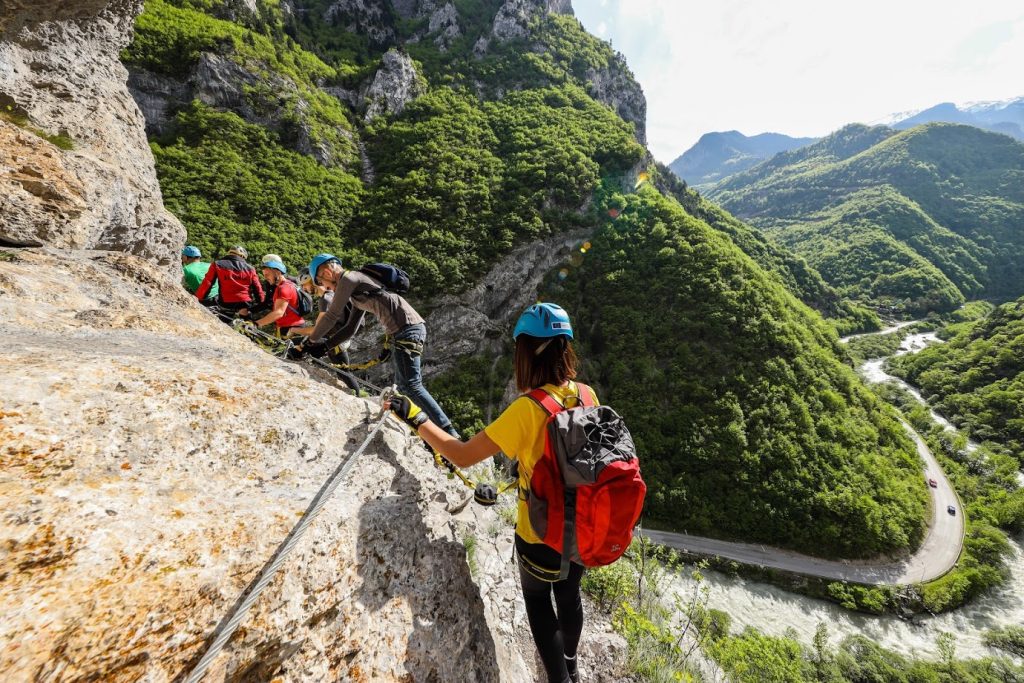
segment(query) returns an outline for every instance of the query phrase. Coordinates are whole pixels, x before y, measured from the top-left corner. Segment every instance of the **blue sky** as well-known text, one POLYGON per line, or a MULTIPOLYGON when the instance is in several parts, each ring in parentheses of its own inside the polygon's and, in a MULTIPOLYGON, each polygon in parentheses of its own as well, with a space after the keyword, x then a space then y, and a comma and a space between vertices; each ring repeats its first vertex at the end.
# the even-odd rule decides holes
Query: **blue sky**
POLYGON ((939 103, 1005 99, 1024 95, 1024 2, 1020 0, 980 0, 954 3, 949 0, 861 0, 853 4, 815 0, 714 0, 699 3, 688 0, 572 0, 576 15, 590 32, 605 39, 624 55, 648 96, 648 142, 657 159, 669 163, 706 132, 735 129, 749 135, 770 131, 799 136, 820 136, 851 122, 875 122, 895 112, 925 108, 939 103))

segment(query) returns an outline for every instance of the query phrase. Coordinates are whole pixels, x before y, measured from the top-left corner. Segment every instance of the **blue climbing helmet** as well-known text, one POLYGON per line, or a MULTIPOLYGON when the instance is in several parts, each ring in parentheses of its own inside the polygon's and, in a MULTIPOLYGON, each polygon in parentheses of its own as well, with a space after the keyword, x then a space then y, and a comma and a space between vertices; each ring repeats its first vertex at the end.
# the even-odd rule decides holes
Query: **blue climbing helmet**
POLYGON ((558 305, 550 303, 539 303, 531 306, 525 310, 519 318, 513 332, 513 339, 517 339, 522 334, 540 338, 549 338, 561 336, 565 336, 570 339, 574 338, 572 326, 567 312, 558 305))
POLYGON ((194 258, 201 258, 201 251, 196 246, 188 245, 183 248, 182 253, 183 257, 194 258))
POLYGON ((322 253, 313 257, 308 268, 310 274, 315 284, 319 284, 318 279, 318 269, 326 263, 334 261, 340 264, 341 260, 337 257, 328 253, 322 253))
POLYGON ((265 268, 273 269, 277 270, 283 274, 287 274, 287 267, 283 263, 279 261, 272 260, 270 261, 266 261, 261 265, 265 268))

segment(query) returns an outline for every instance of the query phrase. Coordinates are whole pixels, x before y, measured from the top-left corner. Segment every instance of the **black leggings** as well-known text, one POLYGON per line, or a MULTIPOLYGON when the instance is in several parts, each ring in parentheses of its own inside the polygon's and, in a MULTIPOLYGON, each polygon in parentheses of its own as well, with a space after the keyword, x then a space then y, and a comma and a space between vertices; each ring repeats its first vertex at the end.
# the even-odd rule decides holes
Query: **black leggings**
MULTIPOLYGON (((538 579, 526 571, 520 561, 520 576, 526 610, 532 634, 546 671, 549 683, 570 683, 565 657, 575 658, 582 631, 584 615, 580 591, 580 584, 584 569, 581 565, 571 563, 568 578, 553 583, 538 579), (552 607, 552 591, 557 612, 552 607)), ((559 563, 559 554, 548 546, 526 543, 517 536, 516 545, 520 553, 541 566, 556 567, 559 563)))

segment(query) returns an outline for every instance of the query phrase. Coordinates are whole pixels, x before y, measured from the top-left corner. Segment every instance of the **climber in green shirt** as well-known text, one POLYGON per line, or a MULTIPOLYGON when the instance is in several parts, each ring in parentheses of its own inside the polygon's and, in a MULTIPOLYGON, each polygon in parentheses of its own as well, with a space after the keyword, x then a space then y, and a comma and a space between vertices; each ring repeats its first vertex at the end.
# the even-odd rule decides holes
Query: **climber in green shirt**
MULTIPOLYGON (((190 294, 195 294, 210 268, 210 263, 201 261, 201 252, 197 247, 189 245, 184 248, 181 256, 183 271, 182 284, 190 294)), ((216 282, 207 296, 206 301, 215 301, 218 293, 218 286, 216 282)))

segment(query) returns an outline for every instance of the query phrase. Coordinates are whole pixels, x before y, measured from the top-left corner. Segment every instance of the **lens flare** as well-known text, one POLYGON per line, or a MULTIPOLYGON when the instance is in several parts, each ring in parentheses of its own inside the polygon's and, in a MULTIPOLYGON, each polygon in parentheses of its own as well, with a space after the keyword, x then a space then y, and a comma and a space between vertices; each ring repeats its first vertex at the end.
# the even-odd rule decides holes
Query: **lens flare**
POLYGON ((568 269, 563 268, 559 271, 558 276, 559 280, 564 280, 568 277, 569 273, 568 269))

